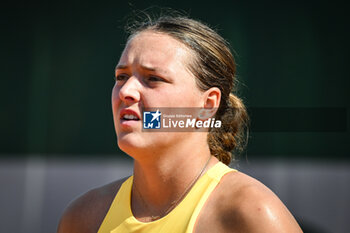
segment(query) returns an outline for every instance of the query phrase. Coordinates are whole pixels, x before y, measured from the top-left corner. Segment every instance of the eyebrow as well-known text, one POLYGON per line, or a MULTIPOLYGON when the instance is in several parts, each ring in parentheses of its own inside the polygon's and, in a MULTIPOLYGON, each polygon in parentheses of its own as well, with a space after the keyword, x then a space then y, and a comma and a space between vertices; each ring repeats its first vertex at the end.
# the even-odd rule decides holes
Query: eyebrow
MULTIPOLYGON (((149 71, 158 71, 163 73, 167 73, 167 71, 161 68, 157 67, 152 67, 144 65, 141 65, 141 68, 149 71)), ((127 65, 119 64, 121 65, 117 65, 115 69, 117 70, 120 69, 127 69, 128 67, 127 65)))
POLYGON ((127 65, 117 65, 115 69, 115 70, 120 69, 127 69, 127 65))
POLYGON ((155 67, 150 67, 143 65, 141 65, 141 68, 149 71, 155 71, 160 69, 155 67))

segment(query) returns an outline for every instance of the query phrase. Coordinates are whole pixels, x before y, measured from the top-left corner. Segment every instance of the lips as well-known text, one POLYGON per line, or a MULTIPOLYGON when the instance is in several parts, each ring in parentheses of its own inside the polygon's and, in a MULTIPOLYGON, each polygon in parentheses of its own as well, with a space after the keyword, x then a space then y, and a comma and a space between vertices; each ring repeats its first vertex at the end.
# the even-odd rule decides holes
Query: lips
POLYGON ((130 121, 138 121, 140 120, 140 116, 134 111, 130 109, 124 109, 122 110, 121 110, 120 114, 120 118, 121 120, 130 121))

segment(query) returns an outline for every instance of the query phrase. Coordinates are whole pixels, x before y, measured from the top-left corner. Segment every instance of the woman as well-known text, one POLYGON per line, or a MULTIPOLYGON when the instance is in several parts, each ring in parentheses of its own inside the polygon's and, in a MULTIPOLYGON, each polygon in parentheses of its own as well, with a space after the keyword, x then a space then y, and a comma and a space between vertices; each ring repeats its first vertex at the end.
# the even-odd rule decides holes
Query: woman
POLYGON ((227 166, 231 160, 231 151, 242 147, 248 117, 242 101, 231 93, 234 87, 236 69, 233 57, 224 39, 207 26, 197 21, 183 17, 161 17, 154 21, 149 21, 133 28, 130 36, 116 68, 116 81, 112 94, 112 106, 115 126, 119 147, 134 159, 134 173, 132 177, 122 179, 88 192, 72 203, 64 213, 58 229, 59 233, 80 232, 118 233, 131 232, 193 232, 197 233, 210 232, 301 232, 300 228, 291 214, 278 198, 266 187, 258 181, 227 166), (205 132, 143 132, 142 109, 150 107, 165 108, 201 108, 214 111, 214 117, 222 122, 222 126, 205 132))

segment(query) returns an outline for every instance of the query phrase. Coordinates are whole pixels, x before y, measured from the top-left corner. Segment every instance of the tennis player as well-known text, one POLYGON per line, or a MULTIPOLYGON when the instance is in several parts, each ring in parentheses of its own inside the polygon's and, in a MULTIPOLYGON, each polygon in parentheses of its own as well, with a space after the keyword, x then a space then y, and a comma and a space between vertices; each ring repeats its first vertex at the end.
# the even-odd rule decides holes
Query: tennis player
MULTIPOLYGON (((115 70, 116 81, 112 93, 112 105, 115 128, 120 149, 134 159, 134 170, 133 175, 87 192, 69 205, 62 217, 58 229, 58 233, 159 233, 292 233, 302 232, 296 220, 276 195, 259 181, 228 166, 233 158, 231 151, 237 151, 244 146, 248 117, 245 107, 240 98, 235 95, 235 77, 236 67, 233 56, 225 40, 205 24, 183 16, 163 16, 154 20, 149 20, 131 28, 127 43, 115 70), (190 131, 178 132, 143 132, 142 109, 149 107, 165 108, 202 108, 209 111, 214 110, 214 119, 222 121, 221 127, 213 127, 203 132, 190 131)), ((158 118, 157 112, 153 117, 158 118)))

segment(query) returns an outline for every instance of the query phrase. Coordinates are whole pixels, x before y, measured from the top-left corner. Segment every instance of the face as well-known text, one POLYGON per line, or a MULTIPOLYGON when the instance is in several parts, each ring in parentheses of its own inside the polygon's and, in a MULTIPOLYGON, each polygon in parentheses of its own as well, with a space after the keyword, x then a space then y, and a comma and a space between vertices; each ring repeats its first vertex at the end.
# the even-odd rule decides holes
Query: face
POLYGON ((152 133, 142 132, 142 123, 141 118, 142 112, 142 108, 155 107, 201 107, 203 100, 203 92, 197 87, 195 78, 191 72, 187 68, 192 56, 190 50, 180 42, 165 34, 147 31, 138 34, 129 41, 123 52, 115 70, 116 82, 112 92, 112 104, 114 123, 119 147, 127 153, 131 152, 136 149, 155 148, 160 148, 163 146, 173 145, 176 140, 181 140, 180 134, 176 133, 171 134, 162 132, 152 133))

